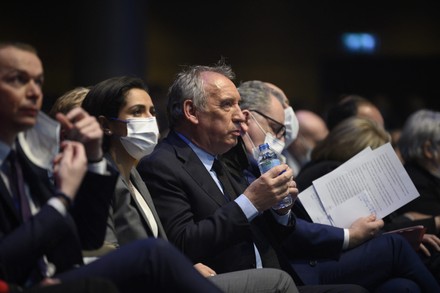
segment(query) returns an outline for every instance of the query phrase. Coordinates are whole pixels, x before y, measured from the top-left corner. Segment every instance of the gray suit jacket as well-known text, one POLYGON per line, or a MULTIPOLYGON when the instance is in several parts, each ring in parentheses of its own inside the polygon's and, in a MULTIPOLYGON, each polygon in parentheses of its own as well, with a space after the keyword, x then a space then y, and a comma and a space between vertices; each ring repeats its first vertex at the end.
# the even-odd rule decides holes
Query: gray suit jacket
MULTIPOLYGON (((125 179, 120 176, 117 181, 109 214, 106 241, 112 243, 122 245, 126 244, 138 239, 143 239, 149 237, 153 237, 151 226, 148 220, 141 211, 140 205, 125 179)), ((141 194, 151 210, 158 227, 158 237, 167 240, 165 232, 155 208, 152 199, 148 190, 140 176, 137 170, 133 168, 130 175, 130 179, 133 184, 141 194)), ((111 165, 115 166, 114 162, 109 154, 106 154, 106 158, 111 165)))

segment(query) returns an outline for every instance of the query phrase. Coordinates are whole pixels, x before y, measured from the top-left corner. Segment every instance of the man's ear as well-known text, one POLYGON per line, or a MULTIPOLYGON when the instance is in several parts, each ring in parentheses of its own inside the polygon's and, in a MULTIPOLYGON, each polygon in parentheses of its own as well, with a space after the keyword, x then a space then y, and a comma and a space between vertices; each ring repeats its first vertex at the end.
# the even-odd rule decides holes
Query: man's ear
POLYGON ((192 100, 185 100, 183 104, 183 112, 185 117, 191 122, 195 124, 198 124, 199 121, 197 116, 196 114, 197 112, 195 108, 194 104, 192 100))
POLYGON ((249 119, 251 118, 251 114, 250 111, 245 109, 246 110, 242 110, 242 112, 245 118, 245 122, 248 126, 249 124, 249 119))
POLYGON ((98 121, 100 125, 102 130, 103 130, 105 136, 106 135, 111 136, 112 134, 112 132, 110 124, 107 118, 101 115, 98 117, 98 121))
POLYGON ((431 160, 431 159, 435 158, 436 154, 436 150, 432 143, 428 140, 423 143, 423 147, 422 148, 424 157, 431 160))

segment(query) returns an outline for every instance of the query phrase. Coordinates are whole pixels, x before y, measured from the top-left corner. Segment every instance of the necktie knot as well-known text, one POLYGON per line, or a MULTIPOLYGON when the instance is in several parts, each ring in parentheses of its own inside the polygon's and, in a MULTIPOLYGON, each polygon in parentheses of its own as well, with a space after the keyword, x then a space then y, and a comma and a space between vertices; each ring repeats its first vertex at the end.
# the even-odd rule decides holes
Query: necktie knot
POLYGON ((223 168, 222 163, 218 160, 220 159, 215 158, 214 161, 212 168, 213 172, 214 170, 219 177, 219 174, 223 174, 223 168))

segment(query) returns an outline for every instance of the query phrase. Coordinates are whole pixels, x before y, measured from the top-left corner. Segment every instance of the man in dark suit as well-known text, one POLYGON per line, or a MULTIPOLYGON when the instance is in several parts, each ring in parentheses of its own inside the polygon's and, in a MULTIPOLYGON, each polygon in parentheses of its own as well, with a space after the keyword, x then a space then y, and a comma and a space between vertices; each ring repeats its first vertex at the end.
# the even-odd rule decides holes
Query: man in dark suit
MULTIPOLYGON (((159 216, 170 240, 195 262, 203 262, 219 273, 245 269, 267 267, 282 268, 290 273, 298 281, 286 258, 278 247, 281 239, 290 233, 294 227, 294 217, 282 215, 287 211, 279 211, 281 215, 273 215, 269 208, 290 193, 294 196, 298 193, 291 178, 293 172, 284 164, 276 167, 248 186, 242 182, 234 182, 221 160, 221 155, 227 152, 235 146, 245 127, 245 119, 239 107, 240 96, 232 81, 233 75, 231 69, 223 64, 214 67, 194 66, 180 73, 169 91, 168 112, 170 120, 170 133, 155 149, 152 154, 141 160, 138 166, 138 170, 149 188, 159 216), (286 225, 279 225, 276 221, 282 222, 286 225), (282 176, 277 175, 284 172, 282 176)), ((353 285, 326 285, 324 286, 299 286, 300 292, 341 292, 346 290, 352 292, 364 292, 363 288, 353 285)))
POLYGON ((189 292, 221 292, 197 272, 187 258, 164 240, 150 239, 135 242, 87 265, 83 265, 81 249, 91 249, 100 247, 104 239, 109 203, 116 182, 117 174, 106 167, 101 148, 102 132, 96 120, 81 109, 75 109, 59 119, 72 135, 82 142, 63 142, 61 146, 62 151, 54 160, 54 184, 49 180, 47 171, 39 167, 26 156, 17 140, 17 134, 35 126, 42 103, 43 66, 34 48, 26 44, 16 43, 0 43, 0 227, 0 278, 12 283, 27 287, 37 284, 46 277, 56 278, 64 282, 98 277, 110 280, 116 284, 121 292, 142 292, 159 290, 189 292))
MULTIPOLYGON (((396 291, 400 292, 409 288, 431 292, 439 290, 438 284, 408 243, 401 237, 397 235, 377 235, 383 224, 383 220, 376 220, 374 215, 356 220, 349 229, 344 229, 327 225, 315 224, 302 219, 302 215, 308 217, 307 212, 297 199, 292 209, 298 216, 296 223, 296 229, 284 240, 283 247, 290 258, 293 266, 304 282, 309 284, 345 282, 359 284, 372 291, 378 292, 396 291), (368 267, 368 275, 364 270, 368 267)), ((256 160, 253 156, 253 148, 264 142, 270 137, 273 144, 283 144, 283 124, 284 118, 283 107, 270 88, 263 82, 255 80, 241 83, 238 89, 242 100, 241 109, 246 117, 248 132, 243 138, 246 151, 243 155, 248 166, 246 174, 249 182, 260 176, 256 160)))

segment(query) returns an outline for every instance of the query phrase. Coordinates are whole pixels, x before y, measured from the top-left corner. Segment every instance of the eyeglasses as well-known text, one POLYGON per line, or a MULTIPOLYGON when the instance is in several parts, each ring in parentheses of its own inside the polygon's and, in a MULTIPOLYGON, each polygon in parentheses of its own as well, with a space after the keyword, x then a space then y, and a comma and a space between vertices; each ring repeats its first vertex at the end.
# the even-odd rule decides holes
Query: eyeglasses
POLYGON ((260 115, 266 119, 272 122, 272 125, 270 125, 276 136, 276 138, 280 139, 285 136, 286 132, 286 127, 285 125, 266 115, 257 110, 248 110, 254 112, 260 115), (278 127, 273 127, 273 125, 274 124, 278 127))

